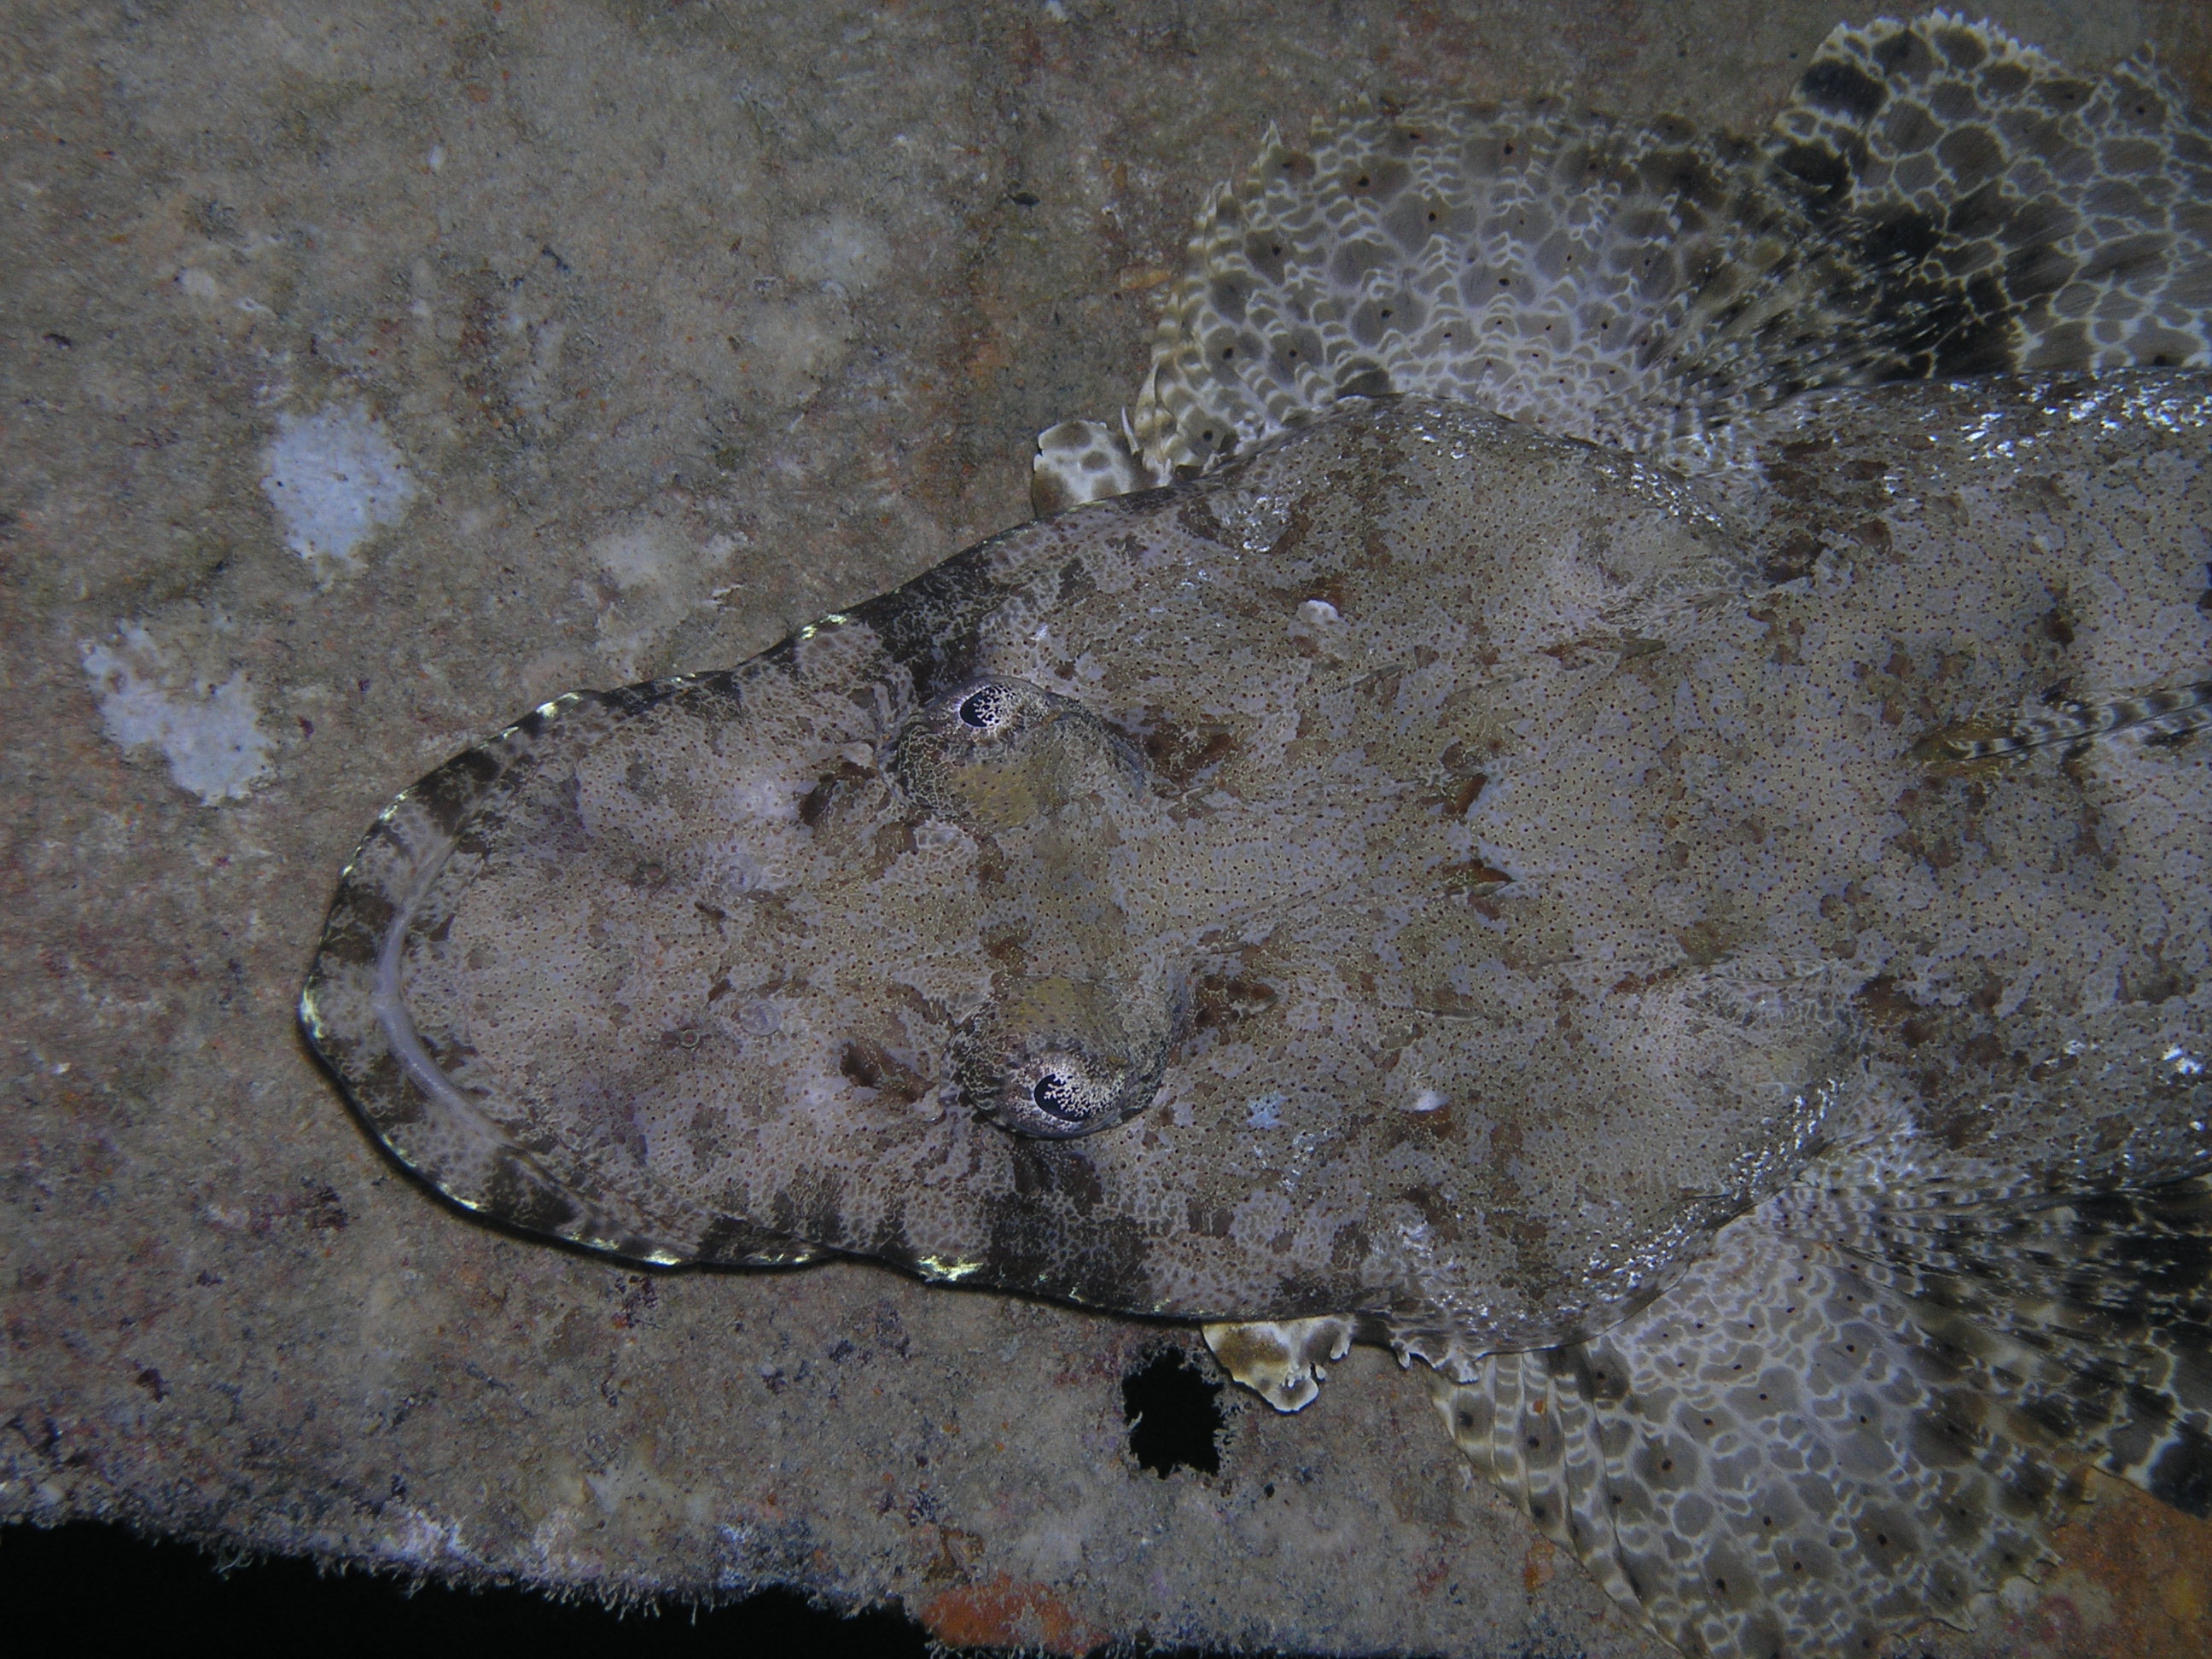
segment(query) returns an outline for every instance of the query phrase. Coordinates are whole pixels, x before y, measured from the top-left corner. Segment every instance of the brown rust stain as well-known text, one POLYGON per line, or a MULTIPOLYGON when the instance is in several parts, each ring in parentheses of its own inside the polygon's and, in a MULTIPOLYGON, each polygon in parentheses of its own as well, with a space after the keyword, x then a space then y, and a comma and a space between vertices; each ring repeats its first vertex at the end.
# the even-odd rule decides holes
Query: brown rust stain
POLYGON ((2092 1498, 2055 1539, 2060 1562, 2029 1608, 2007 1620, 2010 1650, 2026 1659, 2089 1659, 2089 1656, 2125 1656, 2125 1659, 2200 1659, 2212 1650, 2212 1522, 2185 1515, 2118 1481, 2101 1475, 2092 1477, 2092 1498))
POLYGON ((1523 1556, 1521 1572, 1524 1593, 1533 1598, 1554 1575, 1558 1567, 1558 1553, 1547 1540, 1538 1539, 1531 1542, 1523 1556))
POLYGON ((933 1598, 920 1609, 919 1619, 936 1640, 954 1647, 1009 1647, 1066 1656, 1085 1654, 1105 1643, 1109 1633, 1087 1623, 1066 1606, 1049 1585, 1018 1582, 1002 1573, 982 1583, 948 1589, 933 1598))
POLYGON ((2201 105, 2212 101, 2212 13, 2198 0, 2154 0, 2144 8, 2147 36, 2156 46, 2161 67, 2181 84, 2193 102, 2201 105))

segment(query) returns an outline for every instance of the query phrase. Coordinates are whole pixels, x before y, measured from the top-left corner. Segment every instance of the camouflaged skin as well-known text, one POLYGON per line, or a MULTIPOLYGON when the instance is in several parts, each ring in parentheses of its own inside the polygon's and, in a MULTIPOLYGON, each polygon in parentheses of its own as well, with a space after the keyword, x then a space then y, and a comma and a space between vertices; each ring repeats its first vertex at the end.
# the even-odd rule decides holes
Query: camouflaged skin
MULTIPOLYGON (((2204 945, 2206 784, 2197 749, 2107 734, 2076 754, 1947 781, 1914 755, 1915 738, 1949 720, 2022 714, 2054 676, 2079 696, 2152 690, 2212 658, 2189 526, 2202 511, 2203 384, 2187 375, 2140 381, 2136 416, 2087 386, 1885 394, 1885 424, 1964 398, 2012 453, 1978 477, 1975 448, 1858 437, 1840 403, 1821 417, 1898 488, 1878 526, 1889 552, 1776 586, 1765 576, 1797 532, 1785 507, 1746 532, 1685 484, 1614 457, 1443 405, 1376 403, 1200 482, 1016 531, 743 667, 554 708, 403 797, 349 872, 307 1000, 312 1030, 387 1142, 455 1197, 518 1223, 654 1260, 792 1260, 819 1249, 875 1255, 930 1275, 1188 1319, 1346 1314, 1425 1358, 1554 1342, 1600 1329, 1657 1289, 1719 1224, 1796 1173, 1899 1007, 2002 1009, 2006 1054, 2094 1037, 2142 1073, 2168 1048, 2210 1047, 2197 1003, 2117 1001, 2123 982, 2192 983, 2204 945), (977 1018, 1052 978, 1085 985, 1167 1043, 1156 1100, 1131 1123, 1058 1143, 981 1118, 954 1060, 977 1018), (915 799, 890 761, 899 738, 941 694, 988 682, 1023 682, 1079 705, 1132 760, 1095 775, 1037 765, 1046 788, 989 824, 964 824, 915 799), (1929 537, 1923 505, 1966 488, 2033 510, 1929 537), (2161 489, 2087 525, 2122 465, 2159 472, 2161 489), (2073 619, 2063 665, 2038 629, 2062 589, 2073 619)), ((2148 1168, 2185 1156, 2194 1131, 2141 1114, 2128 1072, 2088 1088, 2069 1069, 2063 1090, 2008 1078, 2000 1111, 1978 1078, 1930 1111, 1982 1113, 2047 1163, 2051 1110, 2109 1115, 2148 1168)))
MULTIPOLYGON (((698 1255, 716 1227, 884 1256, 931 1274, 1182 1317, 1356 1309, 1517 1340, 1549 1338, 1604 1317, 1696 1239, 1679 1192, 1717 1218, 1769 1176, 1775 1133, 1803 1133, 1835 1035, 1790 1006, 1747 1013, 1695 974, 1665 1004, 1697 1053, 1680 1067, 1638 1014, 1598 1009, 1596 1032, 1622 1055, 1508 1103, 1570 990, 1572 931, 1659 876, 1656 829, 1596 864, 1545 847, 1552 813, 1594 806, 1547 744, 1515 764, 1506 728, 1579 688, 1564 670, 1453 705, 1484 652, 1540 653, 1565 637, 1655 668, 1653 640, 1731 580, 1717 529, 1674 486, 1589 449, 1544 442, 1463 410, 1392 405, 1340 423, 1223 480, 1004 537, 848 618, 833 619, 735 674, 629 693, 615 743, 596 704, 567 744, 560 715, 453 830, 451 854, 400 858, 412 901, 379 880, 374 901, 406 921, 355 969, 350 1018, 335 977, 310 994, 323 1030, 365 1027, 386 963, 436 1073, 562 1190, 628 1216, 658 1257, 698 1255), (1159 1104, 1127 1130, 1057 1146, 980 1122, 955 1068, 963 1030, 1051 978, 1106 987, 1125 1024, 1172 1041, 1159 1104), (1057 762, 979 820, 921 789, 906 740, 940 694, 984 681, 1028 683, 1094 710, 1141 762, 1071 795, 1057 762), (1487 1240, 1455 1222, 1467 1170, 1498 1134, 1527 1142, 1528 1187, 1572 1182, 1589 1217, 1487 1240), (1596 1124, 1640 1107, 1649 1141, 1548 1132, 1561 1113, 1596 1124), (1518 1027, 1514 1054, 1470 1053, 1465 1020, 1518 1027), (1437 629, 1438 586, 1470 620, 1455 639, 1437 629), (1557 896, 1503 908, 1488 896, 1515 883, 1557 896), (1534 592, 1524 580, 1532 533, 1551 543, 1534 592)), ((1662 973, 1681 952, 1665 927, 1630 922, 1634 952, 1603 971, 1662 973)), ((470 1176, 487 1194, 522 1176, 470 1176)))
POLYGON ((1191 1320, 1281 1408, 1304 1404, 1348 1332, 1424 1359, 1462 1449, 1656 1631, 1689 1652, 1841 1654, 1929 1615, 1953 1619, 2041 1554, 2094 1460, 2196 1511, 2212 1502, 2201 1178, 2211 1152, 2212 785, 2191 708, 2212 651, 2203 546, 2212 378, 2157 374, 1824 394, 1762 477, 1697 483, 1447 404, 1364 403, 1192 483, 1106 502, 1011 532, 733 671, 562 700, 403 794, 349 869, 302 1007, 313 1037, 386 1146, 453 1199, 511 1223, 648 1261, 787 1264, 853 1253, 945 1279, 1191 1320), (1141 1090, 1068 1139, 1018 1132, 987 1051, 1061 1024, 1141 1090), (1234 1325, 1318 1318, 1304 1346, 1234 1325))
POLYGON ((730 671, 561 699, 400 796, 349 868, 301 1010, 310 1034, 383 1142, 450 1198, 514 1224, 647 1261, 787 1265, 850 1254, 952 1281, 1194 1322, 1231 1374, 1296 1411, 1357 1339, 1419 1359, 1461 1450, 1654 1632, 1712 1659, 1865 1654, 1925 1619, 1973 1623, 1982 1597, 2040 1559, 2094 1465, 2198 1515, 2211 1510, 2211 870, 2212 568, 2203 565, 2212 390, 2206 359, 2204 131, 2147 62, 2087 81, 1990 29, 1944 15, 1835 32, 1762 144, 1541 105, 1361 115, 1263 163, 1210 204, 1133 419, 1064 422, 1040 438, 1032 525, 730 671))

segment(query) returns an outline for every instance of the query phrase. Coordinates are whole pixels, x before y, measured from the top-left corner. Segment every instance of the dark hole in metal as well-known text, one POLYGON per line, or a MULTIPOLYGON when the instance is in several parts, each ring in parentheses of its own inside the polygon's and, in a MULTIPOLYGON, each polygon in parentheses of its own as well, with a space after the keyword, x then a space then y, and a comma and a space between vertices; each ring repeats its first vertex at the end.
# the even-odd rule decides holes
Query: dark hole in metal
POLYGON ((1210 1475, 1219 1473, 1220 1462, 1218 1438, 1224 1419, 1218 1400, 1224 1384, 1206 1376, 1181 1350, 1170 1349, 1152 1355, 1123 1376, 1122 1389, 1131 1450, 1141 1466, 1164 1479, 1182 1467, 1210 1475))

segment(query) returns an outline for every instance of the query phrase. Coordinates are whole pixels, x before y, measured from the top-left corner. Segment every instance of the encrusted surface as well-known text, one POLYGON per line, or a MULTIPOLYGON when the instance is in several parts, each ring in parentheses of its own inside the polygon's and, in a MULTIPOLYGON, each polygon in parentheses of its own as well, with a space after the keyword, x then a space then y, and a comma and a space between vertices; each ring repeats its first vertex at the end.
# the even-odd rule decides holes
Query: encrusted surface
MULTIPOLYGON (((858 1600, 894 1595, 948 1636, 1079 1648, 1113 1632, 1368 1650, 1651 1652, 1650 1644, 1460 1466, 1411 1380, 1357 1349, 1304 1415, 1234 1417, 1219 1476, 1155 1478, 1127 1455, 1117 1379, 1149 1345, 1186 1337, 841 1266, 790 1275, 641 1274, 502 1237, 439 1208, 371 1149, 297 1043, 290 1008, 339 861, 392 789, 544 696, 750 655, 807 617, 866 598, 1024 512, 1029 434, 1121 400, 1203 188, 1241 166, 1270 118, 1291 127, 1363 90, 1498 98, 1559 90, 1626 113, 1684 106, 1747 128, 1764 119, 1831 20, 1825 9, 1711 6, 1388 15, 1291 7, 1237 20, 1067 6, 946 11, 301 9, 19 9, 7 46, 6 457, 0 515, 9 716, 4 945, 8 1042, 0 1500, 11 1517, 118 1514, 164 1529, 420 1572, 514 1576, 611 1594, 732 1592, 773 1579, 858 1600)), ((1964 1652, 2202 1651, 2203 1533, 2117 1496, 2040 1598, 2022 1595, 1964 1652)), ((2018 6, 2001 21, 2076 64, 2106 63, 2137 45, 2135 15, 2018 6)), ((2201 20, 2145 9, 2202 97, 2201 20)))

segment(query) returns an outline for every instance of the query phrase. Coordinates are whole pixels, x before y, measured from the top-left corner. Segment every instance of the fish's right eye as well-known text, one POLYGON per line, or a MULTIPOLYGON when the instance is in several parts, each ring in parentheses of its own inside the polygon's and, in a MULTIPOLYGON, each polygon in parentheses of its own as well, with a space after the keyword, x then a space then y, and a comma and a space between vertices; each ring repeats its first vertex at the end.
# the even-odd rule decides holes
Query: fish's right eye
POLYGON ((1143 1109, 1157 1090, 1164 1060, 1164 1044, 1133 1036, 1121 1016, 1115 993, 1108 987, 1056 976, 1013 981, 1006 994, 971 1019, 960 1033, 953 1055, 954 1071, 975 1108, 1007 1130, 1034 1138, 1060 1139, 1085 1135, 1123 1121, 1143 1109))
POLYGON ((1047 814, 1088 790, 1125 779, 1133 763, 1095 714, 1078 701, 1010 677, 971 681, 932 701, 908 720, 892 748, 891 769, 906 797, 925 812, 988 830, 999 830, 1047 814))
POLYGON ((1008 1073, 988 1109, 999 1121, 1019 1133, 1044 1136, 1078 1135, 1121 1119, 1116 1111, 1130 1068, 1124 1057, 1096 1055, 1070 1048, 1024 1059, 1008 1073))

